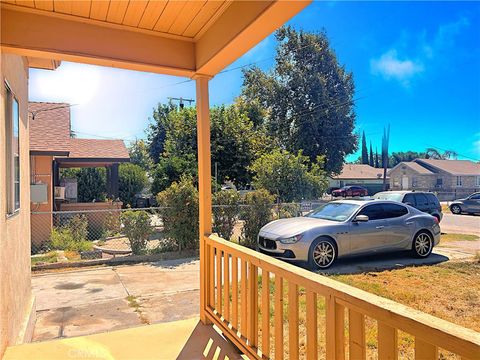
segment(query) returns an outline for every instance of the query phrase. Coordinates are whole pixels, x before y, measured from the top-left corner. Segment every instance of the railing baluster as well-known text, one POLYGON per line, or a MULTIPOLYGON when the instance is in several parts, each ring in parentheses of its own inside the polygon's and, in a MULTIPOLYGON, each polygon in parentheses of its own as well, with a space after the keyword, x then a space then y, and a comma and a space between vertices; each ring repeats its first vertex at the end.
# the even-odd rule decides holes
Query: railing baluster
POLYGON ((395 360, 398 358, 397 343, 397 330, 394 328, 380 322, 378 322, 378 360, 395 360))
POLYGON ((326 304, 326 345, 327 359, 344 360, 345 358, 345 349, 344 326, 344 307, 336 303, 334 296, 329 296, 325 298, 326 304))
POLYGON ((438 348, 432 344, 428 343, 417 337, 415 339, 415 359, 422 360, 437 360, 438 358, 438 348))
POLYGON ((216 303, 216 308, 217 312, 221 313, 222 311, 222 275, 221 277, 222 271, 222 266, 221 262, 222 252, 219 248, 216 248, 216 298, 217 296, 216 303))
POLYGON ((241 333, 245 336, 246 336, 247 330, 247 264, 245 260, 241 259, 241 333))
POLYGON ((209 264, 208 262, 209 270, 209 303, 210 307, 214 308, 215 304, 215 278, 214 268, 215 254, 215 250, 213 246, 209 244, 209 264))
POLYGON ((288 281, 288 313, 289 335, 289 358, 294 359, 299 359, 299 320, 298 297, 298 285, 288 281))
POLYGON ((262 270, 262 298, 261 302, 262 310, 262 353, 268 358, 270 355, 270 285, 270 275, 268 271, 262 270))
POLYGON ((365 316, 355 310, 349 309, 349 349, 350 359, 361 360, 367 359, 366 358, 365 327, 365 316))
POLYGON ((238 329, 238 264, 237 257, 232 255, 232 316, 231 323, 233 327, 233 328, 238 329))
POLYGON ((306 295, 306 327, 307 335, 306 333, 307 341, 307 360, 318 360, 318 342, 317 335, 318 337, 317 322, 317 297, 316 293, 311 290, 307 290, 306 295))
POLYGON ((229 268, 230 268, 229 259, 229 254, 226 252, 224 252, 223 265, 223 274, 224 284, 223 282, 224 290, 224 296, 223 300, 224 304, 224 310, 223 315, 224 319, 228 322, 230 318, 229 315, 230 315, 230 311, 229 307, 230 303, 230 284, 229 286, 230 281, 229 268))
POLYGON ((275 298, 274 311, 275 333, 275 360, 283 360, 284 356, 283 339, 283 278, 279 275, 275 273, 275 298))
POLYGON ((247 332, 247 338, 252 347, 258 347, 258 270, 256 266, 249 262, 248 271, 248 301, 248 309, 247 332))

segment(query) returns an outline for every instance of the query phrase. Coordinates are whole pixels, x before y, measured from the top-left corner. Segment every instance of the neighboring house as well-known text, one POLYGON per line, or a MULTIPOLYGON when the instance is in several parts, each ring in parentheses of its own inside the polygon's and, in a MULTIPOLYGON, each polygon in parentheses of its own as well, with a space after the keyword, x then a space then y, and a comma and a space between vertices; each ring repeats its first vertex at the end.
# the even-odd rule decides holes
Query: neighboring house
POLYGON ((392 190, 410 190, 412 189, 437 192, 441 200, 450 200, 480 190, 480 164, 467 160, 446 160, 424 159, 416 159, 411 162, 401 162, 389 172, 390 180, 390 186, 392 190))
MULTIPOLYGON (((363 164, 345 164, 340 174, 328 178, 329 184, 329 188, 338 188, 350 185, 359 185, 368 189, 369 195, 372 195, 383 190, 383 168, 375 168, 369 165, 363 164)), ((387 176, 387 186, 389 180, 387 176)))
POLYGON ((49 239, 53 223, 52 211, 81 210, 91 210, 121 207, 121 203, 109 202, 77 203, 77 195, 76 182, 60 181, 60 168, 106 167, 107 173, 107 192, 109 198, 114 199, 118 198, 118 163, 129 162, 129 154, 122 140, 77 139, 71 137, 70 105, 65 103, 30 102, 28 108, 30 124, 30 161, 31 207, 32 212, 31 221, 31 237, 34 248, 39 248, 41 244, 49 239))

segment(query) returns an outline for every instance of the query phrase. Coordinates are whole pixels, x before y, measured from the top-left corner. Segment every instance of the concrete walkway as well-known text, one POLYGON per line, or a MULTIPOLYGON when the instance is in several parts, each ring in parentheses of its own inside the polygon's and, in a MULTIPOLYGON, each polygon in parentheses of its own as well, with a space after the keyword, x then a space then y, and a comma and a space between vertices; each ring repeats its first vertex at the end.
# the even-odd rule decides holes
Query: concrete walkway
POLYGON ((37 302, 37 321, 35 327, 33 341, 49 340, 58 338, 85 335, 143 325, 191 318, 199 315, 199 262, 193 258, 138 265, 99 268, 33 275, 32 286, 37 302))
POLYGON ((475 235, 480 236, 480 215, 470 215, 464 214, 460 215, 456 215, 445 213, 440 225, 442 232, 447 233, 452 233, 471 234, 475 235))

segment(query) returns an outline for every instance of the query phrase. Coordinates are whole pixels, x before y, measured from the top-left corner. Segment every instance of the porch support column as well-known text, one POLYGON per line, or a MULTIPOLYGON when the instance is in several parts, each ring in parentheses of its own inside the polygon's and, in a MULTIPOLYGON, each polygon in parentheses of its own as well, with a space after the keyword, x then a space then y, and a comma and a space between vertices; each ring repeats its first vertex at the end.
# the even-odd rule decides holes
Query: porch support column
POLYGON ((117 199, 119 195, 119 163, 115 163, 111 165, 110 172, 110 182, 111 180, 110 188, 111 194, 113 198, 113 201, 117 199))
POLYGON ((208 85, 211 77, 202 75, 195 75, 196 87, 197 127, 198 159, 199 198, 199 228, 200 240, 199 244, 200 252, 200 318, 203 323, 207 323, 206 313, 207 295, 206 279, 208 272, 208 267, 205 237, 210 235, 212 231, 211 176, 210 128, 209 98, 208 85))

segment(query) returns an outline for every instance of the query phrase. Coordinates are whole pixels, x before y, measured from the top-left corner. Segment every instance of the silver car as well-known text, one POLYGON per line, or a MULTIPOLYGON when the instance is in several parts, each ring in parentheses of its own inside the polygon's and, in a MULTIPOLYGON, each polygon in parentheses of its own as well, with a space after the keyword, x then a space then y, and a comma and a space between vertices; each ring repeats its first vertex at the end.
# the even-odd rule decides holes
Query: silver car
POLYGON ((436 218, 407 205, 392 201, 374 200, 341 200, 325 204, 304 216, 273 221, 261 228, 258 237, 258 250, 266 254, 287 260, 308 262, 312 269, 325 269, 331 266, 337 258, 349 255, 404 250, 410 250, 414 256, 424 258, 429 256, 434 246, 440 242, 440 227, 436 218))
POLYGON ((464 199, 459 199, 452 202, 449 207, 452 213, 455 214, 468 213, 472 214, 476 213, 480 213, 480 192, 472 194, 464 199))

